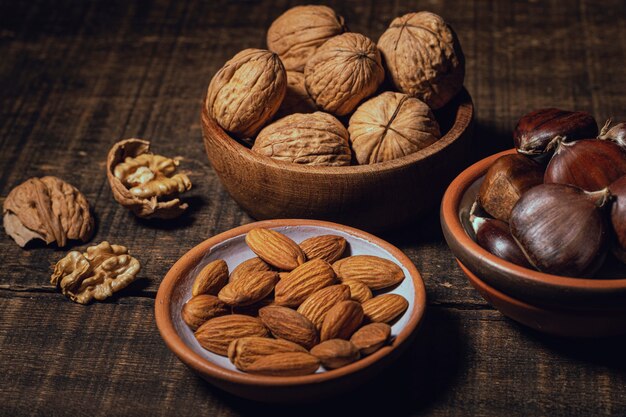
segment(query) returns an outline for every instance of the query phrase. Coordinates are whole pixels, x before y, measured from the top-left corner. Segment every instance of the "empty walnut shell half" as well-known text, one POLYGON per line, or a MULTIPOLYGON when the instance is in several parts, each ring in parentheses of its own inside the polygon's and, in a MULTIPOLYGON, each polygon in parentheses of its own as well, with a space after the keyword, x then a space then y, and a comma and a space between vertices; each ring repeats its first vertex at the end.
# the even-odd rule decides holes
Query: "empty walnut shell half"
POLYGON ((188 205, 180 200, 178 196, 192 187, 191 182, 185 173, 175 173, 179 163, 177 159, 169 158, 149 152, 150 142, 139 139, 126 139, 115 144, 109 152, 107 162, 107 177, 115 199, 119 203, 130 210, 139 217, 168 219, 178 217, 187 209, 188 205))
POLYGON ((351 151, 349 147, 348 132, 338 119, 327 113, 321 112, 316 112, 311 114, 295 114, 287 116, 265 127, 258 135, 252 150, 256 152, 279 160, 308 165, 341 166, 351 164, 351 151))
POLYGON ((56 242, 59 247, 64 247, 69 240, 80 240, 84 242, 88 241, 93 234, 94 226, 94 220, 90 213, 88 202, 82 193, 72 185, 56 177, 49 176, 38 178, 31 178, 13 189, 6 198, 3 205, 3 222, 6 233, 13 238, 18 245, 23 247, 30 241, 34 239, 42 239, 48 244, 56 242))
POLYGON ((101 301, 127 286, 135 280, 140 268, 139 260, 129 255, 127 247, 116 245, 112 245, 105 241, 97 245, 88 247, 85 253, 74 251, 69 252, 66 256, 56 263, 50 282, 60 288, 63 294, 73 301, 82 304, 87 304, 94 299, 101 301))
POLYGON ((278 109, 286 93, 287 81, 283 65, 276 54, 266 50, 256 49, 246 49, 238 53, 221 68, 212 79, 209 85, 205 104, 209 115, 225 130, 240 139, 252 137, 272 118, 278 109))
POLYGON ((440 16, 429 12, 419 12, 404 15, 393 20, 390 26, 379 38, 378 46, 383 56, 391 79, 399 91, 420 99, 434 109, 441 108, 451 100, 462 88, 465 72, 464 56, 456 35, 440 16))
POLYGON ((380 53, 375 45, 370 39, 363 35, 355 33, 345 33, 332 38, 322 45, 308 61, 305 67, 305 85, 309 94, 321 109, 339 116, 347 115, 354 110, 361 101, 375 92, 384 79, 384 71, 382 66, 380 53))
POLYGON ((354 113, 350 119, 349 126, 350 139, 354 153, 359 164, 370 164, 395 159, 418 151, 437 141, 441 137, 439 126, 430 108, 420 100, 401 93, 386 92, 363 103, 354 113))
POLYGON ((279 55, 286 69, 296 71, 303 71, 306 62, 319 46, 329 39, 345 31, 343 18, 339 16, 329 7, 321 5, 305 5, 291 8, 276 19, 268 29, 267 38, 268 48, 279 55))

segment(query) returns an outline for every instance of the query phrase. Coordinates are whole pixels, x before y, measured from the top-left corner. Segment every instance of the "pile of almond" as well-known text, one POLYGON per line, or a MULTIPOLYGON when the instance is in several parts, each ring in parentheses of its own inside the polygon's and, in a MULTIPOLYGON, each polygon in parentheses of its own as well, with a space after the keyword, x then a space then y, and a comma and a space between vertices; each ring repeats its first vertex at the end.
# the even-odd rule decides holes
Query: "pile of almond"
POLYGON ((397 285, 405 278, 402 269, 392 261, 369 255, 359 255, 342 258, 347 244, 342 236, 326 235, 309 238, 298 244, 285 235, 271 229, 255 228, 246 235, 246 243, 257 256, 239 264, 230 274, 226 262, 219 259, 208 264, 197 274, 192 289, 192 297, 183 307, 182 318, 195 332, 195 336, 202 347, 218 355, 227 356, 237 369, 251 373, 282 376, 306 375, 316 372, 321 365, 326 369, 335 369, 349 364, 378 350, 390 340, 391 328, 389 324, 401 316, 408 307, 408 300, 397 294, 379 292, 397 285))

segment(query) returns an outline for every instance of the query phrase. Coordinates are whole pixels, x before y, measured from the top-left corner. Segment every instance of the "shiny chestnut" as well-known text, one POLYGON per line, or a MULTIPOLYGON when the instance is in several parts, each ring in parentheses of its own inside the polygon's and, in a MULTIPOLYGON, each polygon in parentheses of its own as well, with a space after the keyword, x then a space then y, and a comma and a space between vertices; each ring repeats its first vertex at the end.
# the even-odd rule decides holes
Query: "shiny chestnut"
POLYGON ((622 122, 615 125, 611 127, 611 120, 609 119, 601 130, 598 139, 611 141, 619 145, 622 149, 626 149, 626 123, 622 122))
POLYGON ((475 234, 476 242, 483 248, 502 259, 527 268, 533 268, 517 243, 511 234, 507 223, 500 220, 471 215, 470 221, 475 234))
POLYGON ((609 188, 614 200, 611 205, 611 211, 610 216, 612 228, 614 232, 614 241, 612 247, 612 251, 622 262, 626 263, 626 176, 623 176, 612 184, 611 184, 609 188))

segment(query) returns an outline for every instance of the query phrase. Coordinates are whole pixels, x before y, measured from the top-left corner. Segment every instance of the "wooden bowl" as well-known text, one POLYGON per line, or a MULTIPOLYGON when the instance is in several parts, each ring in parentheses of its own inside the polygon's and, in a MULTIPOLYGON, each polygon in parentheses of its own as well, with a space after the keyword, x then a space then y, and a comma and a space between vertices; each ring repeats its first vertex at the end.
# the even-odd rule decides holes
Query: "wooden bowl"
POLYGON ((461 173, 449 186, 442 201, 441 210, 441 224, 446 241, 458 260, 470 271, 491 287, 518 300, 543 307, 596 311, 626 311, 626 278, 597 279, 566 277, 543 273, 510 263, 490 253, 478 245, 473 239, 468 219, 470 208, 475 199, 484 175, 490 165, 500 156, 515 153, 514 149, 493 155, 478 162, 461 173))
POLYGON ((446 186, 469 162, 473 113, 473 104, 469 93, 464 89, 446 106, 435 114, 445 135, 440 140, 419 152, 394 160, 371 165, 339 167, 325 167, 305 166, 273 159, 256 153, 232 138, 211 118, 203 105, 201 121, 205 146, 209 160, 224 186, 233 198, 248 214, 257 219, 290 218, 313 218, 334 221, 372 231, 393 229, 417 219, 420 214, 437 206, 446 186))
POLYGON ((541 332, 558 336, 573 337, 602 337, 619 335, 626 333, 626 311, 594 311, 575 309, 546 308, 521 301, 507 295, 490 286, 480 279, 471 271, 458 261, 461 268, 469 280, 473 287, 477 289, 484 299, 506 316, 522 324, 541 332))
POLYGON ((157 326, 167 346, 188 366, 209 382, 226 391, 245 398, 267 402, 296 402, 317 400, 352 389, 365 382, 397 358, 408 344, 423 316, 426 304, 425 288, 419 273, 413 264, 401 251, 390 244, 372 235, 349 227, 327 222, 311 220, 271 220, 244 225, 210 238, 189 251, 170 269, 161 284, 156 297, 155 310, 157 326), (347 254, 371 254, 389 259, 402 267, 406 278, 389 292, 403 295, 409 302, 409 307, 402 317, 392 325, 392 342, 373 354, 345 367, 329 371, 319 370, 316 374, 294 377, 277 377, 248 374, 236 370, 227 358, 216 355, 202 348, 194 337, 193 333, 181 319, 181 310, 186 301, 191 298, 191 288, 197 272, 210 261, 223 258, 228 264, 230 270, 242 261, 255 256, 245 243, 245 234, 254 227, 272 228, 289 236, 297 242, 312 236, 324 234, 342 235, 348 242, 347 254))

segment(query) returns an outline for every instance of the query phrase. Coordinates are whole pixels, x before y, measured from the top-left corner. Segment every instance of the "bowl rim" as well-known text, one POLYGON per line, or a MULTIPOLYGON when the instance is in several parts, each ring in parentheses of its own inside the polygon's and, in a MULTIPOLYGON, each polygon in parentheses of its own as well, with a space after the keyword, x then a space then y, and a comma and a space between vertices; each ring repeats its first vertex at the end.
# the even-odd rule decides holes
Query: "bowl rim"
POLYGON ((420 151, 395 159, 374 164, 342 166, 325 166, 305 165, 279 160, 254 152, 229 135, 209 114, 204 100, 202 101, 201 124, 204 132, 203 139, 206 143, 208 132, 218 135, 217 140, 233 151, 238 153, 244 158, 251 162, 297 174, 311 174, 337 176, 346 174, 363 175, 367 173, 378 173, 397 170, 426 159, 451 145, 467 131, 473 121, 474 107, 472 99, 466 88, 464 86, 446 106, 455 105, 454 121, 449 131, 438 140, 420 151))
POLYGON ((459 214, 459 206, 466 191, 480 176, 484 175, 491 164, 501 156, 515 154, 516 150, 514 148, 494 154, 475 163, 459 174, 450 184, 443 197, 441 207, 441 216, 451 235, 458 243, 483 262, 493 268, 520 279, 536 284, 547 285, 564 289, 573 288, 584 290, 597 290, 602 291, 622 289, 626 288, 626 279, 601 279, 568 277, 555 275, 529 269, 512 263, 502 259, 482 248, 470 237, 462 226, 459 214))
POLYGON ((169 270, 159 286, 155 301, 155 319, 162 339, 183 363, 202 375, 240 385, 273 387, 316 384, 342 377, 362 370, 387 356, 407 342, 422 320, 426 306, 426 289, 421 275, 413 263, 400 249, 377 237, 361 230, 331 222, 315 220, 297 219, 274 219, 249 223, 216 235, 197 245, 183 255, 169 270), (338 230, 366 240, 386 250, 394 256, 408 272, 413 282, 415 300, 406 326, 396 335, 391 344, 384 347, 372 354, 341 368, 304 376, 263 376, 226 369, 203 358, 192 350, 181 338, 175 330, 170 314, 171 296, 179 280, 195 267, 210 248, 224 241, 241 235, 256 227, 274 228, 286 226, 320 226, 338 230))

